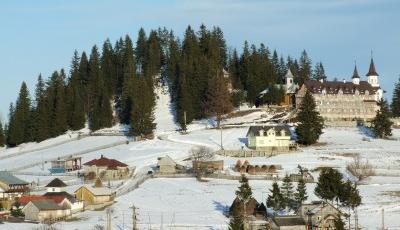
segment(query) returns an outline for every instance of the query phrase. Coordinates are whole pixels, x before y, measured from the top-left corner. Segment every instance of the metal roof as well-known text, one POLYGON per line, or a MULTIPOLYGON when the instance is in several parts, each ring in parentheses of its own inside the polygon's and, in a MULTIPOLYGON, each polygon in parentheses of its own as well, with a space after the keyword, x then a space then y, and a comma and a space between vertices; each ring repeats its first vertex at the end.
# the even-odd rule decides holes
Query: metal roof
POLYGON ((0 181, 8 185, 26 185, 29 183, 27 182, 22 180, 16 177, 9 172, 7 171, 0 171, 0 181))
POLYGON ((66 209, 58 205, 52 200, 34 200, 29 202, 31 203, 35 206, 40 210, 44 211, 45 210, 61 210, 66 209))

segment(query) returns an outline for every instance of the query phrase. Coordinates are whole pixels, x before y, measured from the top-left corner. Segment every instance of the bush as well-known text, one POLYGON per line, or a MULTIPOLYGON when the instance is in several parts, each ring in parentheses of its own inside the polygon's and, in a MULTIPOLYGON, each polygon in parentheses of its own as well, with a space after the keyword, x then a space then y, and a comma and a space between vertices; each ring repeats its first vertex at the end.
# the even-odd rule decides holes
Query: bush
POLYGON ((10 212, 13 217, 24 217, 24 212, 23 214, 22 209, 18 208, 14 209, 12 209, 11 212, 10 212))
POLYGON ((362 161, 360 157, 361 156, 356 156, 353 161, 349 164, 348 164, 346 168, 349 172, 353 174, 353 176, 357 177, 358 180, 361 180, 367 177, 376 175, 375 174, 375 172, 371 164, 369 164, 368 160, 362 161))

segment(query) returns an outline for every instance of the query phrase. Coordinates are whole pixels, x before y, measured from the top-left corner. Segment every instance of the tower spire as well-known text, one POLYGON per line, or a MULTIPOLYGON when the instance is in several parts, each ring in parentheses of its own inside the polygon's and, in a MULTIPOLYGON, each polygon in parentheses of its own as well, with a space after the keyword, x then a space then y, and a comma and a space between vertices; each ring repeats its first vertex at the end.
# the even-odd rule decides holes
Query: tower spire
POLYGON ((369 70, 366 76, 379 76, 376 70, 374 63, 373 57, 373 53, 371 50, 371 60, 369 70))
POLYGON ((357 64, 355 60, 355 65, 352 78, 354 79, 355 78, 360 78, 359 73, 358 75, 357 64))

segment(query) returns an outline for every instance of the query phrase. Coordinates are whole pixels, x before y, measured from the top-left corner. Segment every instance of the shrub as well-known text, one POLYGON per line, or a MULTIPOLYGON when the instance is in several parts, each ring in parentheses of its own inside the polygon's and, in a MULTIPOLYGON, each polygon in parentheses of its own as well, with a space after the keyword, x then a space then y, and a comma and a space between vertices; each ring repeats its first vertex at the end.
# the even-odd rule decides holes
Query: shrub
POLYGON ((353 176, 357 177, 358 180, 361 180, 367 177, 376 175, 372 165, 367 161, 369 160, 362 161, 360 157, 361 156, 355 156, 353 162, 349 163, 346 168, 349 172, 353 174, 353 176))

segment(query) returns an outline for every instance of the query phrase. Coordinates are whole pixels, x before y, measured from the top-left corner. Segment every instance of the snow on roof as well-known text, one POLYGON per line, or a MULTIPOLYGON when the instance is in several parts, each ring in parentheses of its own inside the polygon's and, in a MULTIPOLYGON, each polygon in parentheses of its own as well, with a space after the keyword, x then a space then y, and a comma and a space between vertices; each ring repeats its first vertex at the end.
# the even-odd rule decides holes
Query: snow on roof
POLYGON ((7 171, 0 171, 0 181, 8 185, 27 185, 28 183, 16 177, 9 172, 7 171))
POLYGON ((113 193, 111 189, 103 187, 94 187, 87 185, 83 185, 83 186, 78 189, 78 190, 82 188, 85 188, 90 191, 93 195, 98 196, 109 196, 113 194, 111 193, 113 193))

